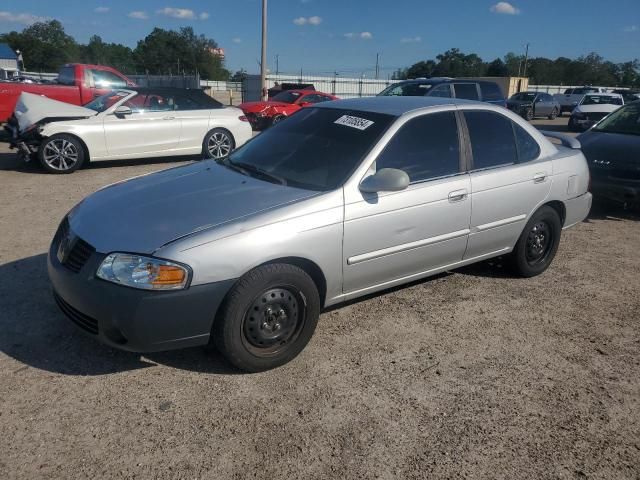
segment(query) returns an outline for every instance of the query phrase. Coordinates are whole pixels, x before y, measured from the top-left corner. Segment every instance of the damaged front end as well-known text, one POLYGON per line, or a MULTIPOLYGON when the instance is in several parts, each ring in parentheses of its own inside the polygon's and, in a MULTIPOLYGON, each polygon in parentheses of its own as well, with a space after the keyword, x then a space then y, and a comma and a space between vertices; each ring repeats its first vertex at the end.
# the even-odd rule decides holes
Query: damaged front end
POLYGON ((17 150, 18 159, 28 162, 36 157, 38 150, 43 138, 41 134, 42 126, 41 121, 31 125, 21 132, 15 114, 9 118, 7 125, 3 126, 9 135, 9 148, 17 150))

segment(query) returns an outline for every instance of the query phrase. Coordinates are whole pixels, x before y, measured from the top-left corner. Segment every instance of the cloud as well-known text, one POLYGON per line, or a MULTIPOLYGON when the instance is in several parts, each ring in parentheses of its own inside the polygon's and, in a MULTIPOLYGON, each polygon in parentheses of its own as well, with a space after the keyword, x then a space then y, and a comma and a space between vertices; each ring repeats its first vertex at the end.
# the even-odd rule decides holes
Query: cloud
POLYGON ((309 17, 299 17, 294 19, 293 22, 296 25, 301 26, 306 24, 313 25, 318 25, 322 22, 322 18, 318 16, 313 16, 309 17))
POLYGON ((202 20, 207 20, 210 16, 211 15, 207 12, 201 12, 199 15, 199 19, 202 20))
POLYGON ((401 39, 401 43, 418 43, 422 41, 422 39, 420 36, 417 36, 413 37, 404 37, 401 39))
POLYGON ((237 37, 236 37, 232 39, 232 42, 238 44, 242 42, 241 38, 237 37))
POLYGON ((149 18, 146 12, 144 11, 133 11, 128 14, 128 18, 129 17, 134 19, 145 20, 149 18))
POLYGON ((106 13, 110 11, 110 7, 100 6, 98 8, 97 6, 94 10, 95 13, 106 13))
POLYGON ((344 37, 348 39, 359 38, 365 40, 369 40, 373 38, 373 34, 367 31, 357 33, 359 32, 350 32, 343 34, 344 37))
POLYGON ((30 25, 34 23, 48 20, 48 18, 39 16, 33 14, 27 13, 13 13, 5 11, 0 11, 0 22, 19 23, 19 24, 30 25))
POLYGON ((500 14, 513 15, 518 15, 520 12, 520 10, 508 2, 501 1, 490 7, 490 11, 494 13, 500 14))
POLYGON ((166 7, 156 11, 157 14, 179 19, 195 19, 196 16, 193 10, 189 9, 179 8, 166 7))
POLYGON ((623 31, 626 32, 636 32, 640 30, 640 28, 637 26, 639 25, 631 25, 623 28, 623 31))

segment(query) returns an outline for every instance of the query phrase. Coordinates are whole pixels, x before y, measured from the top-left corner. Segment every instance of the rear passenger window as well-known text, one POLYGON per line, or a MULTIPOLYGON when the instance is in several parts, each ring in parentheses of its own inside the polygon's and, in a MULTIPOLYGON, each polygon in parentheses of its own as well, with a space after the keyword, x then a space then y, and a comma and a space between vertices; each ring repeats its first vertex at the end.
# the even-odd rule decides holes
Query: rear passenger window
POLYGON ((454 84, 455 96, 457 98, 471 100, 479 100, 476 84, 474 83, 467 83, 463 84, 454 84))
POLYGON ((428 96, 435 97, 450 98, 451 96, 451 91, 450 86, 449 84, 445 84, 433 88, 433 89, 428 92, 428 96))
POLYGON ((483 101, 497 101, 504 100, 502 93, 498 85, 491 82, 485 83, 480 83, 481 92, 482 92, 483 101))
POLYGON ((443 112, 420 116, 409 121, 396 133, 376 160, 376 169, 389 168, 396 168, 404 171, 409 175, 411 183, 459 173, 459 142, 456 118, 454 112, 443 112))
POLYGON ((513 129, 511 120, 498 113, 486 111, 465 111, 464 113, 469 133, 473 159, 473 169, 481 169, 516 163, 518 158, 513 129))
POLYGON ((513 126, 518 154, 518 162, 521 163, 527 162, 535 159, 540 155, 540 149, 538 143, 533 137, 520 126, 513 121, 513 126))

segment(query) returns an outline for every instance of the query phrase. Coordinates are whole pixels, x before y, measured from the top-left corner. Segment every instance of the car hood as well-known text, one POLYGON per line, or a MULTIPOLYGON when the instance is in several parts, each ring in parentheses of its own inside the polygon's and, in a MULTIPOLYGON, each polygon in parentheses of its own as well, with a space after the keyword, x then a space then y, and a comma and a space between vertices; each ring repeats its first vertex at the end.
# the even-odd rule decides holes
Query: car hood
POLYGON ((75 118, 86 118, 97 115, 96 111, 83 107, 55 100, 42 96, 25 92, 22 92, 15 107, 14 113, 17 119, 20 131, 24 131, 28 127, 45 119, 60 120, 75 118))
POLYGON ((575 112, 590 113, 609 113, 620 108, 620 105, 600 104, 594 105, 578 105, 575 110, 575 112))
POLYGON ((245 112, 259 112, 269 107, 289 107, 293 105, 288 103, 272 101, 263 101, 261 102, 250 102, 242 103, 239 107, 245 112))
POLYGON ((102 253, 120 251, 148 254, 177 239, 261 212, 317 195, 318 192, 294 188, 271 183, 242 175, 212 161, 204 161, 147 175, 108 186, 87 197, 68 214, 72 231, 102 253))
POLYGON ((596 165, 603 165, 623 170, 638 171, 640 168, 640 136, 636 135, 600 132, 591 130, 586 132, 578 137, 582 147, 582 150, 590 165, 597 161, 596 165))

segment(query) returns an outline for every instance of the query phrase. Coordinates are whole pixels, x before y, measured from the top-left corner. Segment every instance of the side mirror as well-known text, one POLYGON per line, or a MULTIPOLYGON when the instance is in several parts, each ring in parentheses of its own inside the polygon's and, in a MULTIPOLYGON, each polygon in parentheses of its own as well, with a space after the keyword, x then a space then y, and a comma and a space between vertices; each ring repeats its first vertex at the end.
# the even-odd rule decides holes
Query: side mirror
POLYGON ((360 183, 359 188, 362 192, 369 193, 374 193, 386 191, 400 191, 406 189, 409 185, 410 179, 407 173, 401 170, 392 168, 384 168, 379 170, 373 175, 367 177, 360 183))
POLYGON ((122 106, 119 106, 115 109, 114 114, 119 117, 122 118, 127 115, 131 115, 133 113, 131 108, 130 107, 121 105, 122 106))

